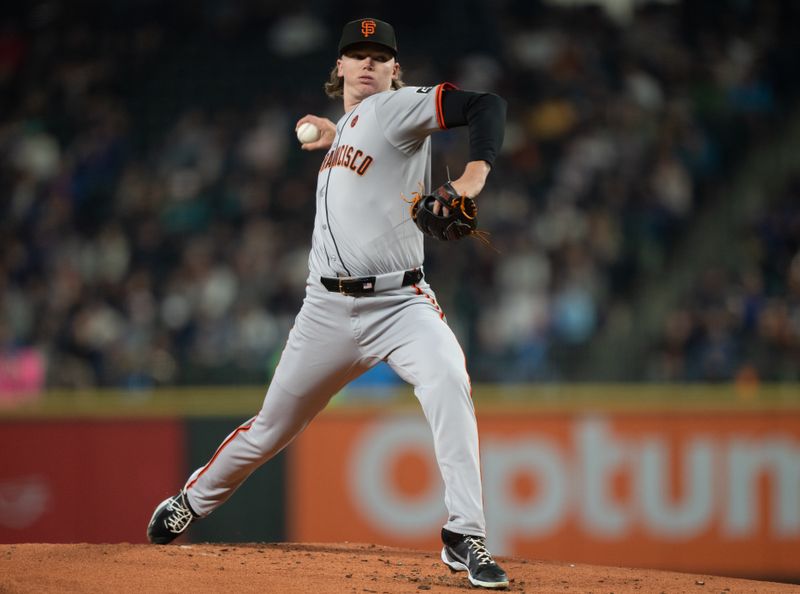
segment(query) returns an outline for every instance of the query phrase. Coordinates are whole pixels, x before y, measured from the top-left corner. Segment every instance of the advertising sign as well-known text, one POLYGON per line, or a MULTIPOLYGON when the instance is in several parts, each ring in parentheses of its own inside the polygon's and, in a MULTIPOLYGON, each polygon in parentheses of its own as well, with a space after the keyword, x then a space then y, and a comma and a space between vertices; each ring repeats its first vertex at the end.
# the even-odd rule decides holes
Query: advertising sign
POLYGON ((7 421, 0 425, 0 543, 25 542, 145 542, 146 527, 155 506, 179 487, 185 478, 185 441, 182 423, 176 420, 115 420, 93 421, 86 420, 52 421, 7 421))
MULTIPOLYGON (((800 553, 800 415, 795 413, 649 412, 584 415, 573 413, 516 412, 479 414, 484 499, 490 549, 497 554, 529 558, 657 568, 747 576, 798 577, 800 553)), ((436 550, 439 529, 446 519, 441 482, 434 458, 430 430, 421 414, 383 415, 332 411, 318 417, 292 447, 289 472, 290 537, 294 540, 368 542, 436 550)))

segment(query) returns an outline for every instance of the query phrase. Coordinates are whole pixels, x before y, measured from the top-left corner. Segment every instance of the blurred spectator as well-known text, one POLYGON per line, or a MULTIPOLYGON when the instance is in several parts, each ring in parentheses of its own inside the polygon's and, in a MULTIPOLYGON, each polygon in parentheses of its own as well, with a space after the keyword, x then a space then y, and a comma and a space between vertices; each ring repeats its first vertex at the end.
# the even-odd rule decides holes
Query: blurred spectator
POLYGON ((708 269, 697 283, 699 290, 685 298, 685 308, 674 311, 667 317, 660 345, 655 348, 650 360, 650 374, 656 380, 729 381, 745 376, 747 380, 784 381, 800 381, 800 178, 793 178, 772 206, 767 206, 752 229, 732 241, 747 244, 752 263, 744 262, 741 270, 728 272, 721 268, 708 269))
MULTIPOLYGON (((42 356, 49 386, 148 386, 165 384, 263 382, 303 296, 319 155, 303 155, 293 142, 292 123, 307 111, 338 117, 320 89, 336 56, 328 50, 344 14, 314 15, 303 7, 225 3, 217 7, 124 3, 112 11, 94 4, 70 6, 59 1, 16 5, 0 31, 0 192, 0 322, 3 359, 30 348, 42 356)), ((603 328, 610 308, 623 309, 642 274, 660 271, 714 183, 726 179, 751 142, 769 136, 797 100, 792 51, 791 2, 725 2, 712 12, 688 0, 674 4, 638 3, 635 11, 610 15, 594 8, 561 8, 517 2, 491 8, 492 18, 471 24, 486 31, 486 47, 456 39, 437 47, 433 61, 426 30, 400 26, 402 62, 413 85, 450 81, 503 94, 511 104, 504 152, 482 198, 481 218, 501 256, 476 244, 429 247, 426 271, 463 343, 475 381, 573 379, 582 351, 603 328)), ((712 279, 667 320, 663 340, 642 375, 663 379, 731 379, 747 364, 765 378, 796 378, 800 313, 800 254, 785 211, 765 218, 756 238, 766 254, 759 269, 737 278, 712 279)), ((466 157, 452 140, 453 131, 434 137, 434 179, 457 169, 466 157)), ((413 22, 413 6, 380 3, 389 20, 413 22)))

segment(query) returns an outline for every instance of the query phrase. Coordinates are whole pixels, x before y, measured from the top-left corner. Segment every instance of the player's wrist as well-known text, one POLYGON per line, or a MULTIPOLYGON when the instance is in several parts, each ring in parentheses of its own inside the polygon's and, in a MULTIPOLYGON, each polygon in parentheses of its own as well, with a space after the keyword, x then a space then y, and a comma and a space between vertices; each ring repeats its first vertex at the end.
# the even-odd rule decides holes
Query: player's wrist
POLYGON ((464 173, 456 180, 451 183, 459 194, 474 197, 482 191, 491 168, 487 162, 482 161, 470 161, 465 167, 464 173))

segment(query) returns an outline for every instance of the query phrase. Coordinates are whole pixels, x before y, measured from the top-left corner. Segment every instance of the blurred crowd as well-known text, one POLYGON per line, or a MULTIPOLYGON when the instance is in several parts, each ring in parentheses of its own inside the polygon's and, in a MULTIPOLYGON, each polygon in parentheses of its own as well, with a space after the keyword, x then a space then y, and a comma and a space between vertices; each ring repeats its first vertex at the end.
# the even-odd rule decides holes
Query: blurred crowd
POLYGON ((745 245, 748 256, 738 268, 712 267, 699 275, 690 294, 685 295, 680 306, 671 311, 665 320, 662 341, 655 346, 649 369, 650 377, 657 380, 736 381, 746 384, 761 381, 800 381, 800 175, 789 181, 775 203, 760 212, 753 223, 732 240, 745 245))
MULTIPOLYGON (((271 3, 223 2, 162 6, 153 2, 73 5, 53 0, 7 9, 0 28, 0 350, 6 360, 38 353, 48 386, 69 387, 258 382, 267 381, 303 297, 320 155, 300 152, 293 134, 294 122, 307 112, 338 119, 342 106, 325 98, 321 88, 336 57, 334 48, 342 22, 362 15, 310 10, 314 3, 279 8, 271 3)), ((479 202, 481 226, 490 232, 495 251, 478 244, 427 246, 426 273, 465 349, 475 381, 578 380, 579 358, 605 323, 606 313, 629 302, 643 273, 661 270, 700 206, 756 142, 768 141, 794 106, 798 82, 793 66, 792 2, 724 2, 725 8, 687 1, 647 4, 623 18, 594 7, 560 9, 539 2, 473 3, 453 36, 436 35, 450 14, 432 14, 428 25, 416 24, 417 3, 384 3, 366 12, 396 24, 406 83, 427 85, 449 80, 463 88, 498 92, 510 102, 504 151, 479 202)), ((754 239, 767 252, 793 243, 792 265, 781 270, 739 271, 735 284, 710 275, 699 287, 706 292, 670 317, 665 342, 641 378, 712 379, 733 376, 742 361, 775 366, 775 377, 786 377, 772 351, 798 347, 774 329, 790 317, 798 328, 797 226, 789 231, 770 213, 754 239)), ((468 147, 463 129, 434 137, 434 184, 463 167, 468 147)))

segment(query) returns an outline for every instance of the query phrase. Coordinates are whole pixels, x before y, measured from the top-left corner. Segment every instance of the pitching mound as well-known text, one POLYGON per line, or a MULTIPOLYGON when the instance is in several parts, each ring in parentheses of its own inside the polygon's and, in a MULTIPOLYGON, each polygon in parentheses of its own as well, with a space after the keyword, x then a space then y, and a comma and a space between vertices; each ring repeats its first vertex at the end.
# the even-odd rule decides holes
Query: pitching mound
MULTIPOLYGON (((230 545, 206 544, 154 546, 150 545, 34 544, 0 545, 0 593, 38 592, 113 592, 121 594, 209 592, 333 593, 374 593, 449 592, 471 588, 464 573, 451 573, 440 561, 437 553, 396 549, 371 544, 274 544, 230 545)), ((662 592, 755 593, 799 592, 800 588, 791 585, 729 578, 634 569, 530 561, 510 558, 499 558, 512 580, 509 592, 656 593, 662 592)))

